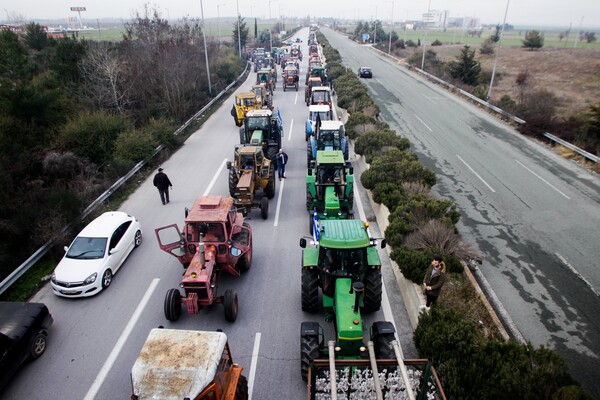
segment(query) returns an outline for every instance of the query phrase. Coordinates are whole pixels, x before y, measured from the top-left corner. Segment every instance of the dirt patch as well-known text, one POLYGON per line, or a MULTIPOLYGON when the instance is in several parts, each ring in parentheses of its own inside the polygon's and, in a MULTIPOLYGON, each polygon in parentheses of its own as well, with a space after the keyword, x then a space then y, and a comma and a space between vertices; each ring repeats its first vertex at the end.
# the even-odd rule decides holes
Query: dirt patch
MULTIPOLYGON (((493 103, 497 103, 502 96, 507 94, 517 102, 518 96, 517 86, 515 82, 519 73, 527 71, 533 79, 530 89, 546 89, 555 94, 560 103, 556 113, 561 117, 570 117, 586 110, 592 105, 600 102, 600 49, 573 48, 570 43, 567 47, 547 47, 534 51, 514 46, 501 46, 498 56, 495 76, 491 99, 493 103)), ((429 48, 436 52, 438 58, 444 62, 454 61, 464 45, 443 45, 429 48)), ((470 46, 476 53, 476 58, 480 61, 483 70, 491 73, 495 59, 495 55, 480 55, 479 50, 480 46, 470 46)), ((407 52, 409 57, 412 52, 407 52)))

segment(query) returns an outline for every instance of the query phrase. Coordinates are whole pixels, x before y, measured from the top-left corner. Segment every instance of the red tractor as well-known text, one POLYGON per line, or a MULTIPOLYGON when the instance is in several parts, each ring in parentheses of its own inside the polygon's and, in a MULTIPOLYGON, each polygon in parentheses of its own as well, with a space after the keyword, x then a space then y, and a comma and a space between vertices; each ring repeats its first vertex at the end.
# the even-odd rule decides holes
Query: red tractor
POLYGON ((229 197, 211 196, 203 196, 198 198, 191 209, 186 209, 186 216, 182 233, 176 224, 155 229, 160 248, 178 259, 185 269, 180 286, 184 291, 183 295, 178 289, 170 289, 166 294, 164 306, 165 317, 170 321, 177 321, 181 314, 182 305, 186 307, 189 314, 197 314, 202 309, 213 304, 224 304, 225 320, 232 322, 237 319, 238 303, 237 294, 233 289, 226 290, 223 296, 218 296, 218 282, 220 274, 224 271, 232 275, 237 276, 250 269, 252 261, 252 230, 249 224, 244 221, 244 216, 234 208, 233 199, 229 197))

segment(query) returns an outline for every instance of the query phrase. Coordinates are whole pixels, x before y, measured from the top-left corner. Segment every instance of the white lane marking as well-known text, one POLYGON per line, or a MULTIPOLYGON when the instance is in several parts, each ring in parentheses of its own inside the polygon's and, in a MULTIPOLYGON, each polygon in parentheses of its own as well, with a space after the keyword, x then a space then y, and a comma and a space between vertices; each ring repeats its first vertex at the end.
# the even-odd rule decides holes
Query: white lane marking
POLYGON ((224 159, 219 168, 213 177, 207 188, 203 194, 203 196, 207 196, 210 192, 212 188, 216 182, 217 179, 221 173, 225 165, 226 165, 227 159, 224 159))
POLYGON ((298 91, 296 91, 296 93, 294 101, 294 105, 298 104, 297 103, 298 97, 298 91))
POLYGON ((558 253, 554 253, 577 277, 585 283, 597 297, 600 297, 600 295, 588 281, 570 264, 563 256, 558 253))
POLYGON ((480 180, 494 193, 495 193, 495 191, 479 174, 468 164, 458 155, 457 154, 458 159, 477 177, 480 180))
POLYGON ((290 141, 292 136, 292 131, 293 127, 294 119, 291 119, 290 124, 288 139, 288 141, 290 141))
POLYGON ((431 128, 421 119, 416 115, 415 114, 415 118, 417 118, 429 131, 433 132, 431 128))
POLYGON ((543 182, 549 186, 567 199, 571 198, 568 196, 553 185, 536 173, 516 159, 515 161, 524 168, 543 182))
POLYGON ((123 332, 119 338, 99 373, 84 398, 84 400, 93 400, 96 396, 103 383, 122 349, 150 298, 157 286, 160 280, 159 278, 154 278, 133 314, 123 332))
POLYGON ((252 399, 253 388, 254 384, 256 369, 257 364, 260 345, 261 333, 257 331, 255 338, 250 369, 248 376, 248 400, 252 399))
POLYGON ((437 104, 432 98, 426 95, 422 95, 427 99, 432 103, 435 104, 437 104))
MULTIPOLYGON (((384 284, 382 287, 382 305, 384 316, 386 321, 390 321, 396 329, 397 334, 398 332, 397 326, 394 319, 386 289, 384 284)), ((357 185, 354 185, 354 197, 358 208, 359 216, 362 221, 366 221, 366 215, 363 206, 362 201, 358 192, 357 185)), ((404 358, 403 352, 399 340, 397 340, 400 348, 400 352, 404 358)), ((368 230, 369 236, 371 236, 370 228, 368 230)))
POLYGON ((277 201, 276 212, 274 220, 274 226, 278 226, 278 221, 280 213, 283 189, 284 188, 285 178, 280 181, 281 183, 279 190, 278 199, 277 201))

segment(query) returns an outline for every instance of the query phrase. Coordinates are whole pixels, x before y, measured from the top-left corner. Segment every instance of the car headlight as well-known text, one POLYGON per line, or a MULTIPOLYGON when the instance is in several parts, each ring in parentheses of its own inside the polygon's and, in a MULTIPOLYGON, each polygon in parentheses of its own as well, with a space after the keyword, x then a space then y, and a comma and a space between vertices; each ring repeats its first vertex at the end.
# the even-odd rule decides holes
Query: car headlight
POLYGON ((57 280, 56 279, 55 273, 52 273, 51 277, 51 281, 56 284, 57 280))
POLYGON ((235 247, 231 247, 231 255, 235 257, 240 256, 242 252, 241 250, 235 247))
POLYGON ((94 283, 97 277, 97 273, 93 273, 93 274, 89 276, 84 280, 84 284, 89 284, 94 283))

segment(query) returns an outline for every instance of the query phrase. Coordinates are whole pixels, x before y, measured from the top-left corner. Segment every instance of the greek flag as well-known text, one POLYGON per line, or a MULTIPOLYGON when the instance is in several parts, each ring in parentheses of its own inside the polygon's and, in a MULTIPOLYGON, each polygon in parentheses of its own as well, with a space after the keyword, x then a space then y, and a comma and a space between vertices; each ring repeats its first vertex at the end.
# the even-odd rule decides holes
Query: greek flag
POLYGON ((283 123, 281 115, 279 109, 277 109, 277 121, 278 123, 281 128, 283 127, 283 123))
POLYGON ((314 208, 313 219, 313 233, 312 231, 313 237, 314 242, 318 242, 320 238, 320 228, 319 223, 317 210, 315 209, 314 208))

